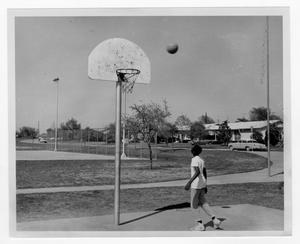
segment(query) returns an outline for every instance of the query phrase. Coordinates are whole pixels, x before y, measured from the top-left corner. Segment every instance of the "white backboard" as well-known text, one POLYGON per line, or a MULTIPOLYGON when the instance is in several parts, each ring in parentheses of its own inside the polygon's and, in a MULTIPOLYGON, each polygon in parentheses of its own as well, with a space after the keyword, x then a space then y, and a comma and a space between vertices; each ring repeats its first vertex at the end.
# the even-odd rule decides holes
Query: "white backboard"
POLYGON ((92 79, 99 80, 114 81, 118 80, 116 72, 117 69, 137 69, 141 71, 135 83, 142 83, 146 84, 150 83, 150 72, 151 68, 149 59, 143 50, 136 44, 128 40, 120 38, 112 38, 102 42, 93 49, 88 58, 88 76, 92 79))

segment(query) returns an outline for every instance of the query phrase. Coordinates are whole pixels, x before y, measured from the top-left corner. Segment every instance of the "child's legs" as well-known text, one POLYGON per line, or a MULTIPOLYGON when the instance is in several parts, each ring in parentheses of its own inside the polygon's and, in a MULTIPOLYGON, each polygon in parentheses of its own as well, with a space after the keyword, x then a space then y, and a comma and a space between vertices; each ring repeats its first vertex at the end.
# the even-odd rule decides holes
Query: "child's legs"
POLYGON ((192 213, 196 222, 197 221, 200 219, 200 207, 199 209, 200 201, 199 202, 200 194, 200 189, 193 189, 192 187, 191 192, 191 207, 192 213))
POLYGON ((215 215, 211 209, 211 208, 207 202, 203 204, 201 205, 203 206, 201 206, 205 213, 211 218, 215 216, 215 215))
POLYGON ((199 202, 201 207, 207 215, 211 218, 215 216, 205 197, 205 191, 206 190, 202 189, 201 188, 199 198, 199 202))

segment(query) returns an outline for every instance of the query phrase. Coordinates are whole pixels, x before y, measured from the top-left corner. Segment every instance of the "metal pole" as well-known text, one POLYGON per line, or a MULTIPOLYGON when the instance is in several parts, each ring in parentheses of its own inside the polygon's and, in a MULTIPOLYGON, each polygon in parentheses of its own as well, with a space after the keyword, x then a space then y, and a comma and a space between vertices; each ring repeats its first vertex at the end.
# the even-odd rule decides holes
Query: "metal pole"
POLYGON ((253 126, 251 126, 251 132, 252 146, 252 153, 253 151, 253 146, 254 142, 253 139, 254 141, 253 134, 253 126))
MULTIPOLYGON (((157 151, 158 141, 157 143, 158 138, 158 134, 156 131, 155 140, 155 147, 156 145, 155 154, 155 160, 157 160, 157 151)), ((173 146, 172 145, 172 147, 173 147, 173 146)))
POLYGON ((38 137, 40 134, 40 130, 39 119, 38 122, 38 137))
POLYGON ((59 78, 56 78, 52 81, 56 82, 57 86, 57 91, 56 106, 57 104, 56 111, 56 116, 55 131, 55 140, 54 151, 57 151, 57 145, 58 129, 58 105, 59 89, 59 78))
POLYGON ((266 17, 267 25, 267 143, 268 157, 267 155, 268 161, 268 174, 269 178, 271 176, 270 153, 270 127, 269 123, 270 119, 270 107, 269 84, 269 16, 266 17))
POLYGON ((127 151, 127 156, 130 157, 129 149, 129 145, 130 135, 129 128, 127 131, 128 144, 127 151))
POLYGON ((125 136, 126 138, 125 129, 125 124, 126 108, 126 92, 124 89, 124 113, 123 128, 123 133, 122 148, 122 153, 121 158, 123 159, 127 157, 125 153, 125 136))
POLYGON ((105 145, 106 150, 106 154, 108 154, 108 133, 106 133, 106 147, 105 145))
POLYGON ((82 138, 82 128, 80 128, 80 140, 81 144, 83 139, 82 138))
POLYGON ((119 209, 120 199, 120 163, 121 159, 120 148, 120 142, 121 136, 120 138, 121 122, 121 109, 122 89, 122 81, 119 77, 116 83, 116 120, 115 131, 116 129, 115 136, 115 190, 114 195, 115 193, 114 200, 114 221, 115 225, 119 225, 120 221, 120 213, 119 209))

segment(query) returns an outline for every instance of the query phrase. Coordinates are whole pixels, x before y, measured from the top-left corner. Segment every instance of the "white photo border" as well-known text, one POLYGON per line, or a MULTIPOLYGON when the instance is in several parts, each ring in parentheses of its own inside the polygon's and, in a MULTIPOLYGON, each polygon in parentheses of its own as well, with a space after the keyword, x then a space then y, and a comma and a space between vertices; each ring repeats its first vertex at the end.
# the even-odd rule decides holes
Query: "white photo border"
POLYGON ((214 233, 211 232, 201 233, 201 236, 209 237, 264 236, 290 236, 292 233, 292 169, 291 135, 291 94, 290 71, 290 19, 288 7, 240 7, 236 8, 232 7, 190 8, 174 8, 124 8, 68 9, 8 9, 8 74, 9 102, 8 106, 9 118, 9 173, 10 217, 10 233, 12 237, 106 237, 143 237, 150 236, 183 237, 200 236, 199 234, 188 232, 143 232, 145 231, 137 232, 71 232, 56 232, 16 231, 16 185, 15 181, 16 177, 15 170, 16 153, 15 134, 16 127, 15 102, 15 17, 28 16, 32 17, 45 16, 74 16, 78 17, 83 16, 190 16, 282 16, 283 26, 283 70, 284 92, 284 134, 285 132, 284 150, 284 231, 275 231, 261 232, 255 231, 251 232, 247 231, 222 232, 214 233))

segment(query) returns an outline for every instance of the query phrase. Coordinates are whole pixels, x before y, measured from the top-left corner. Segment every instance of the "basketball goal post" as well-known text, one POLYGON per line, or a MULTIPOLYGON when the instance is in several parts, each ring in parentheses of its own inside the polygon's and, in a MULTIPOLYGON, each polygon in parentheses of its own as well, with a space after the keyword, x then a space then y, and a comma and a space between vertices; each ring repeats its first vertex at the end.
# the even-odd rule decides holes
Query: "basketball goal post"
POLYGON ((121 126, 122 104, 122 91, 130 92, 135 84, 150 84, 150 62, 147 56, 141 48, 133 42, 120 38, 113 38, 104 41, 97 45, 91 52, 88 58, 88 75, 90 79, 104 81, 116 82, 116 93, 115 116, 115 176, 114 199, 114 221, 115 225, 120 225, 120 189, 121 181, 120 183, 121 172, 120 168, 121 162, 121 126))

